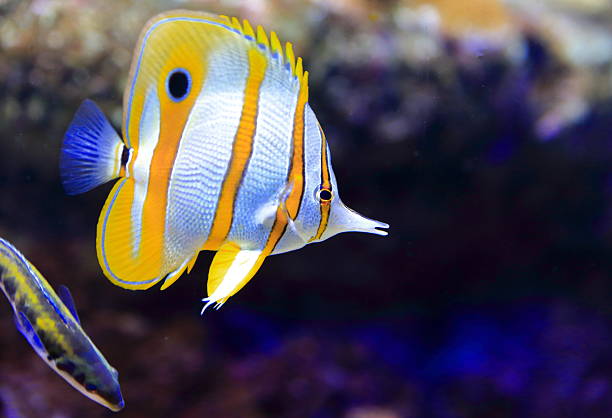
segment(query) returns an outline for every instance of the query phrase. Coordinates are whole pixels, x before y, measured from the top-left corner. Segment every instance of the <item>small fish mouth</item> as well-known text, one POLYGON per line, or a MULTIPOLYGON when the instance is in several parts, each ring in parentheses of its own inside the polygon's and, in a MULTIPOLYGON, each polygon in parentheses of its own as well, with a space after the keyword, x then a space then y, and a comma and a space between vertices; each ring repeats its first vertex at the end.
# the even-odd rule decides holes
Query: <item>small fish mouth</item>
POLYGON ((388 231, 384 230, 389 228, 389 225, 386 223, 375 221, 376 222, 379 224, 370 232, 377 235, 385 236, 388 235, 388 231))
POLYGON ((369 233, 382 236, 387 236, 389 232, 385 230, 389 228, 389 225, 385 223, 377 221, 370 219, 367 220, 373 223, 377 224, 372 227, 355 229, 356 231, 361 232, 369 233))
POLYGON ((119 403, 115 405, 115 409, 112 410, 116 412, 117 412, 121 410, 125 407, 125 403, 123 399, 119 402, 119 403))
POLYGON ((122 410, 125 406, 125 403, 123 399, 121 399, 117 402, 105 401, 105 406, 114 412, 118 412, 122 410))

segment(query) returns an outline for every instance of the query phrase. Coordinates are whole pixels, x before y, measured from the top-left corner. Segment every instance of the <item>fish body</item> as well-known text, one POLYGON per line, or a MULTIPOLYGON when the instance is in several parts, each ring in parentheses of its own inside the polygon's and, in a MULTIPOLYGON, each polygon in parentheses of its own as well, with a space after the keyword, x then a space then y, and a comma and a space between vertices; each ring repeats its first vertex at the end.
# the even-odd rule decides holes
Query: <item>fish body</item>
POLYGON ((13 307, 17 327, 37 353, 49 366, 75 388, 89 398, 114 411, 120 411, 124 405, 118 381, 118 373, 106 360, 81 327, 70 296, 65 288, 66 305, 35 267, 13 246, 0 237, 0 287, 13 307))
POLYGON ((298 249, 309 243, 322 241, 340 232, 357 231, 386 235, 387 224, 365 218, 345 206, 340 199, 325 135, 308 101, 308 72, 304 71, 301 58, 296 59, 290 42, 283 48, 274 31, 269 37, 260 26, 255 31, 248 21, 196 12, 174 11, 154 17, 143 29, 137 46, 124 96, 123 137, 117 135, 106 118, 93 102, 87 100, 78 111, 64 138, 60 166, 63 183, 69 195, 80 193, 119 177, 108 197, 98 221, 97 242, 98 259, 105 275, 115 284, 128 289, 146 289, 163 280, 163 290, 192 267, 200 250, 217 251, 210 268, 205 303, 221 305, 251 279, 267 256, 298 249))

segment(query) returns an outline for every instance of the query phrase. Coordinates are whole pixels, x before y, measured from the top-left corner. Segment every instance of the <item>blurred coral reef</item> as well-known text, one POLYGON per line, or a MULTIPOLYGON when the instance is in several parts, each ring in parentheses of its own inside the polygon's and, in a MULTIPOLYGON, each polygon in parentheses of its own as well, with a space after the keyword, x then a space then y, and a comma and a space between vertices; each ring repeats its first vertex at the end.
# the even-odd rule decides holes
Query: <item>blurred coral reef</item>
MULTIPOLYGON (((210 0, 192 1, 0 0, 0 235, 14 242, 54 285, 66 284, 72 289, 86 331, 120 373, 127 417, 375 417, 605 417, 612 408, 612 91, 612 5, 609 0, 210 0), (58 179, 58 153, 63 133, 82 99, 94 98, 120 128, 123 91, 136 38, 145 21, 158 12, 176 8, 202 10, 248 18, 292 42, 311 74, 311 103, 328 135, 343 199, 353 208, 391 224, 388 238, 349 235, 268 260, 254 281, 220 310, 199 316, 211 254, 202 254, 193 272, 165 291, 128 292, 111 285, 102 275, 95 256, 95 225, 109 186, 78 197, 65 197, 58 179)), ((41 362, 14 328, 8 303, 0 303, 0 410, 7 417, 96 417, 110 414, 70 388, 41 362)))

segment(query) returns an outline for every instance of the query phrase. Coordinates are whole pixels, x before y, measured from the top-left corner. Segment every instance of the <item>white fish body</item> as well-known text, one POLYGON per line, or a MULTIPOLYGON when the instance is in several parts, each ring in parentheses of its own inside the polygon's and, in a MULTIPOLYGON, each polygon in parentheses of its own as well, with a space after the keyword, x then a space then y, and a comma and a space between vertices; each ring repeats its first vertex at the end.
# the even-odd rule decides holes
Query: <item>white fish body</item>
POLYGON ((290 43, 283 48, 273 31, 269 39, 261 27, 255 32, 247 21, 195 12, 173 11, 154 17, 143 30, 133 59, 130 82, 125 90, 123 140, 118 136, 100 110, 89 100, 81 106, 65 136, 61 160, 61 171, 65 189, 73 195, 119 177, 104 206, 98 223, 97 246, 99 262, 105 274, 113 283, 128 289, 146 289, 164 279, 163 290, 192 267, 201 249, 217 251, 209 272, 207 303, 222 304, 252 278, 267 256, 298 249, 311 242, 322 241, 340 232, 359 231, 385 235, 386 224, 368 219, 347 208, 339 198, 326 138, 308 102, 308 73, 303 71, 301 58, 295 59, 290 43))

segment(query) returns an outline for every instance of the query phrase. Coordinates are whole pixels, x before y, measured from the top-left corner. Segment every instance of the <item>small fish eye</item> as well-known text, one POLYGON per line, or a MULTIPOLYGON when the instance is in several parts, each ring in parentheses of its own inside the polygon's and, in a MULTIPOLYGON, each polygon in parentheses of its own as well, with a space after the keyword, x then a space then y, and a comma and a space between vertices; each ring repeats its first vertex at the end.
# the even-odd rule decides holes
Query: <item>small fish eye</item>
POLYGON ((189 73, 186 69, 178 68, 170 72, 167 78, 166 87, 167 93, 172 100, 176 102, 179 102, 186 98, 190 90, 191 84, 191 78, 189 73))
POLYGON ((321 202, 326 203, 332 200, 333 196, 333 195, 332 191, 328 188, 323 188, 323 187, 318 190, 317 195, 318 198, 321 202))
POLYGON ((85 389, 89 392, 94 392, 98 389, 96 385, 89 383, 85 385, 85 389))

